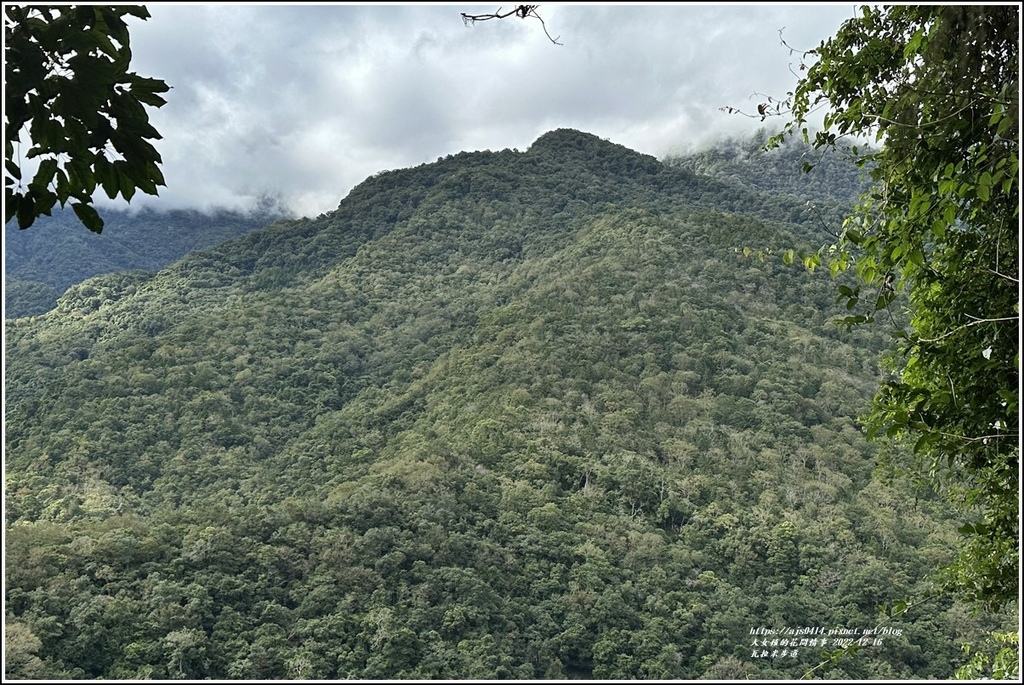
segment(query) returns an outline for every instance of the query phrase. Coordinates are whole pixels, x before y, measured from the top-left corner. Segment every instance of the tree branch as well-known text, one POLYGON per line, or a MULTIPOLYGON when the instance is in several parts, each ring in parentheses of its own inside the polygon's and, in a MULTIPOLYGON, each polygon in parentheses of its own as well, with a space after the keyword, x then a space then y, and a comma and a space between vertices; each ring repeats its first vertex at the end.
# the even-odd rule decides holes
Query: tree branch
POLYGON ((496 12, 487 14, 478 14, 474 15, 465 13, 461 13, 464 24, 468 26, 474 24, 479 21, 485 21, 493 19, 504 19, 512 16, 516 16, 522 19, 531 18, 537 19, 541 24, 547 38, 556 45, 562 45, 557 38, 553 38, 548 31, 545 23, 542 18, 537 12, 538 5, 517 5, 513 10, 503 13, 500 6, 496 12))
POLYGON ((940 341, 965 329, 975 325, 986 323, 994 323, 1012 321, 1019 321, 1020 316, 993 318, 981 318, 975 317, 969 314, 964 315, 973 320, 968 323, 957 327, 937 337, 928 339, 924 338, 919 338, 914 342, 923 343, 930 343, 940 341))

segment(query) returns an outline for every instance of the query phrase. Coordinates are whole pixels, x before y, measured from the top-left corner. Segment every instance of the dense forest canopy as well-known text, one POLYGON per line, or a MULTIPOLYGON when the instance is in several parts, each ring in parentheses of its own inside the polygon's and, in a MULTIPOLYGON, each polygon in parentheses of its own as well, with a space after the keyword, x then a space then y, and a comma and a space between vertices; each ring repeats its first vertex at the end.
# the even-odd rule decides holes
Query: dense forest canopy
MULTIPOLYGON (((18 266, 5 280, 5 676, 7 678, 778 678, 1019 677, 1019 6, 979 6, 864 6, 816 49, 799 54, 801 77, 789 97, 760 103, 758 117, 786 116, 784 131, 661 162, 577 130, 551 130, 525 151, 463 153, 369 178, 329 214, 254 227, 215 216, 202 246, 184 231, 167 252, 132 251, 128 237, 73 267, 65 252, 4 244, 18 266), (846 136, 873 137, 878 147, 841 147, 846 136), (825 126, 810 133, 807 121, 821 108, 825 126), (811 275, 821 265, 838 283, 811 275)), ((88 196, 156 193, 163 180, 145 107, 161 107, 167 84, 133 74, 125 16, 148 17, 145 7, 18 8, 5 6, 6 220, 25 229, 60 203, 94 232, 104 227, 88 196), (27 158, 40 158, 32 179, 22 179, 21 139, 28 134, 27 158)), ((464 19, 541 18, 533 5, 464 19)))
MULTIPOLYGON (((875 471, 879 453, 896 448, 867 442, 859 422, 879 381, 879 356, 890 342, 880 329, 843 330, 830 322, 843 313, 830 278, 742 256, 745 244, 781 249, 822 240, 822 218, 803 199, 751 183, 771 157, 751 157, 753 174, 707 175, 694 160, 669 164, 579 131, 560 129, 541 136, 528 150, 465 153, 369 177, 328 214, 276 223, 184 258, 154 273, 133 271, 92 278, 69 288, 50 312, 6 322, 6 677, 149 679, 517 678, 790 679, 802 676, 860 679, 945 678, 966 658, 959 645, 1013 625, 1009 613, 980 613, 932 590, 935 571, 956 557, 960 520, 935 493, 875 471), (921 601, 895 617, 883 607, 908 597, 921 601), (853 642, 861 649, 830 662, 828 656, 853 642)), ((821 202, 854 201, 837 186, 813 191, 821 202)))
POLYGON ((157 211, 149 208, 134 212, 111 209, 104 210, 105 229, 102 234, 87 232, 71 209, 53 210, 50 216, 41 216, 34 222, 33 230, 20 230, 15 221, 7 222, 4 235, 5 285, 5 318, 13 318, 41 314, 55 307, 58 298, 68 288, 98 274, 113 273, 132 270, 157 271, 196 249, 213 246, 258 228, 286 215, 277 202, 266 197, 248 212, 219 209, 209 211, 183 210, 157 211))

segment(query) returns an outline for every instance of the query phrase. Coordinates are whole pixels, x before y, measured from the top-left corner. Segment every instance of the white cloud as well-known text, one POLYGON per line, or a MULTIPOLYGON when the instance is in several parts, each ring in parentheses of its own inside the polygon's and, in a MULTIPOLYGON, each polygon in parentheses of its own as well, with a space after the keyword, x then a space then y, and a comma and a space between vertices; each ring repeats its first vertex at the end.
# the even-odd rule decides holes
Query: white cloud
MULTIPOLYGON (((540 7, 549 31, 563 43, 553 46, 537 21, 511 18, 464 26, 459 12, 494 12, 494 7, 371 5, 151 5, 148 22, 132 22, 133 69, 172 84, 167 105, 150 115, 164 139, 158 142, 168 187, 161 190, 160 206, 244 206, 263 193, 280 195, 300 214, 331 211, 351 188, 378 170, 416 165, 460 150, 526 148, 547 129, 575 127, 656 156, 756 130, 762 123, 720 113, 722 105, 746 106, 753 91, 783 94, 795 84, 789 51, 779 44, 779 28, 793 46, 809 48, 835 32, 842 20, 852 15, 852 6, 674 5, 556 5, 540 7)), ((132 206, 154 201, 137 195, 132 206)))

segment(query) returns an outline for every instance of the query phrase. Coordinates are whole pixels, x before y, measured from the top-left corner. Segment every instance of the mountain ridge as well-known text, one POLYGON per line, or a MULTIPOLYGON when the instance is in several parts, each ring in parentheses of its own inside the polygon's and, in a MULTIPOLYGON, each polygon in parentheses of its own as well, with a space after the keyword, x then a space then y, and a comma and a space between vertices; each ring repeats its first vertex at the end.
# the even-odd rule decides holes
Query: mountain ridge
POLYGON ((135 212, 113 209, 105 210, 106 228, 102 234, 92 233, 85 229, 70 209, 56 209, 51 216, 41 216, 32 229, 20 230, 14 220, 5 226, 5 318, 39 314, 53 307, 58 296, 70 287, 95 275, 137 269, 155 271, 195 249, 212 246, 231 238, 267 225, 282 215, 279 208, 267 201, 251 212, 178 210, 157 211, 147 207, 135 212))
MULTIPOLYGON (((955 550, 957 524, 942 503, 901 481, 886 482, 873 471, 878 448, 866 442, 856 420, 876 382, 882 333, 829 326, 836 306, 832 282, 775 263, 744 259, 737 247, 790 243, 816 230, 810 218, 786 223, 796 205, 667 166, 587 134, 555 131, 525 152, 461 153, 432 164, 376 174, 321 217, 286 220, 185 257, 164 269, 97 277, 72 287, 46 315, 7 321, 5 425, 8 625, 17 636, 19 675, 46 678, 381 679, 406 678, 793 679, 824 661, 825 644, 761 657, 749 631, 760 626, 874 627, 883 618, 878 606, 928 590, 930 573, 955 550)), ((1003 618, 970 617, 945 597, 894 621, 906 633, 819 668, 832 678, 945 677, 961 654, 956 640, 996 627, 1003 618)))
MULTIPOLYGON (((54 289, 58 294, 90 275, 132 269, 155 270, 193 250, 212 246, 282 219, 290 232, 302 229, 303 220, 286 220, 270 202, 264 202, 256 213, 218 212, 210 214, 181 210, 161 212, 145 209, 138 213, 111 212, 108 231, 101 236, 86 234, 69 211, 42 218, 35 232, 18 232, 13 224, 6 227, 5 256, 7 283, 5 305, 8 318, 41 313, 55 305, 54 289), (181 234, 169 249, 153 247, 165 240, 158 237, 166 224, 181 234), (70 243, 54 245, 53 229, 58 228, 70 243), (101 254, 92 243, 105 245, 101 254)), ((765 205, 761 190, 750 184, 735 184, 734 175, 718 174, 720 163, 692 163, 706 152, 681 160, 673 157, 664 164, 649 156, 574 129, 557 129, 540 136, 524 153, 510 151, 460 153, 412 168, 378 172, 358 185, 339 203, 340 221, 348 221, 368 203, 378 203, 377 193, 386 192, 392 216, 386 217, 388 224, 410 215, 438 183, 441 191, 458 189, 474 171, 494 167, 495 162, 516 160, 525 173, 535 173, 539 168, 550 170, 548 162, 577 163, 591 175, 592 181, 565 189, 565 194, 585 203, 616 200, 616 195, 601 187, 599 178, 638 174, 660 190, 671 190, 681 199, 699 203, 702 196, 713 196, 710 207, 739 209, 765 205), (733 193, 735 197, 723 204, 723 192, 733 193), (693 174, 697 168, 713 173, 707 175, 693 174)), ((791 207, 770 217, 786 224, 799 217, 805 240, 823 236, 806 208, 794 202, 791 207)), ((510 179, 500 174, 486 185, 490 192, 497 190, 510 179)), ((564 210, 567 200, 559 207, 542 208, 546 212, 564 210)), ((325 239, 302 234, 312 242, 325 239)))

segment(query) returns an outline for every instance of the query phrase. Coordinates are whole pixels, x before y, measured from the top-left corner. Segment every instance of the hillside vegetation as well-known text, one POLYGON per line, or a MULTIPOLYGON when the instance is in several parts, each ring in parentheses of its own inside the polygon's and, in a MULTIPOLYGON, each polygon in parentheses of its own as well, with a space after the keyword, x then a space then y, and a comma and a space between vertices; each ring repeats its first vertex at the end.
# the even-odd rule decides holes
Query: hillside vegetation
POLYGON ((108 209, 103 212, 106 225, 101 235, 86 230, 71 209, 54 209, 51 216, 40 216, 29 230, 20 230, 13 219, 4 227, 5 279, 5 318, 16 318, 40 314, 53 308, 59 296, 69 287, 96 275, 133 270, 157 271, 184 256, 192 250, 210 247, 264 226, 285 214, 276 204, 267 199, 251 212, 219 210, 207 212, 191 210, 156 211, 148 208, 136 212, 108 209))
POLYGON ((935 570, 956 555, 958 523, 939 499, 874 472, 878 446, 867 442, 857 422, 877 384, 881 332, 837 329, 834 282, 779 263, 743 258, 742 246, 783 248, 820 239, 822 224, 803 199, 662 162, 584 133, 562 129, 545 134, 526 151, 460 153, 422 166, 378 174, 354 189, 335 211, 313 219, 285 220, 185 258, 158 272, 132 271, 92 278, 69 288, 47 314, 6 322, 6 604, 8 677, 254 679, 415 678, 790 679, 802 676, 860 679, 948 678, 965 657, 960 647, 1011 619, 977 614, 943 597, 928 598, 898 618, 886 618, 881 605, 925 594, 935 570), (866 642, 859 652, 820 666, 841 644, 836 630, 866 642))

